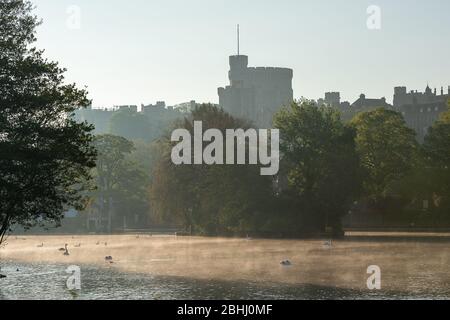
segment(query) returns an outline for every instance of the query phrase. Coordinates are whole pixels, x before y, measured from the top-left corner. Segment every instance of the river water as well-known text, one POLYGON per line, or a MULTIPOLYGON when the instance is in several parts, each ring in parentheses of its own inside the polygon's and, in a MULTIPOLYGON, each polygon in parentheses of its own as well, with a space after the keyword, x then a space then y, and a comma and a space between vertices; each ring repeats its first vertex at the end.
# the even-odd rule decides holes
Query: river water
POLYGON ((409 293, 343 289, 310 285, 291 285, 275 283, 237 282, 198 280, 186 278, 150 276, 151 275, 119 272, 111 268, 101 268, 93 266, 81 266, 81 290, 77 291, 68 290, 66 282, 70 275, 66 273, 67 265, 45 264, 19 264, 12 262, 3 262, 2 267, 2 273, 8 277, 0 280, 0 299, 5 300, 121 300, 194 300, 199 299, 252 300, 302 300, 317 299, 321 300, 330 299, 428 299, 450 299, 450 292, 446 289, 439 292, 426 287, 409 293))
POLYGON ((321 240, 297 240, 231 239, 188 237, 167 237, 132 235, 104 236, 31 236, 11 237, 6 246, 0 248, 0 273, 8 276, 0 280, 0 299, 37 300, 77 299, 84 300, 98 299, 117 300, 121 299, 154 300, 209 300, 214 299, 243 300, 354 299, 450 299, 450 237, 446 235, 395 236, 391 234, 387 237, 370 235, 367 239, 353 236, 341 241, 333 241, 330 247, 321 240), (381 273, 381 290, 372 291, 367 288, 368 266, 379 266, 381 273), (71 274, 66 273, 67 268, 74 265, 80 267, 81 291, 69 291, 66 283, 71 274), (70 256, 63 255, 59 248, 68 245, 70 256), (286 267, 279 263, 288 258, 293 264, 286 267), (108 255, 114 257, 113 264, 105 260, 108 255))

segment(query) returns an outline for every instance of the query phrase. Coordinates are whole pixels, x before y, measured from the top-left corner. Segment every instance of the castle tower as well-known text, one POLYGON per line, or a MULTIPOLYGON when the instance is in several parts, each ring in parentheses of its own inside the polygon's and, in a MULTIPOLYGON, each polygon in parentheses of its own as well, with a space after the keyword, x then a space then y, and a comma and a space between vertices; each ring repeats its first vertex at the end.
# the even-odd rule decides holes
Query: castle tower
POLYGON ((393 101, 394 107, 399 107, 404 104, 406 104, 407 96, 407 88, 405 87, 395 87, 394 90, 394 97, 393 101))
POLYGON ((230 70, 229 71, 229 85, 218 89, 219 101, 219 105, 233 116, 251 121, 256 127, 267 128, 271 128, 273 116, 282 106, 290 104, 293 100, 293 91, 292 86, 293 74, 293 70, 285 68, 261 67, 248 67, 248 56, 240 54, 240 34, 238 25, 237 39, 238 46, 237 55, 233 55, 229 57, 230 70))

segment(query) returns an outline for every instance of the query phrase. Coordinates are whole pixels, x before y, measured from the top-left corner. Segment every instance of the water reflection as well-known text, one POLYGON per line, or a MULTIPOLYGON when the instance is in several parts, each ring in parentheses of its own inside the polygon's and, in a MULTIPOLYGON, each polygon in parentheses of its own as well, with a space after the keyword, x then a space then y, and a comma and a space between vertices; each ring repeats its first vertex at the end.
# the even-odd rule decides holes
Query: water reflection
POLYGON ((19 264, 12 262, 2 263, 2 273, 7 274, 7 278, 0 280, 0 299, 38 300, 73 299, 87 300, 96 299, 152 300, 185 299, 225 299, 234 300, 259 299, 263 300, 274 299, 290 300, 295 299, 444 299, 450 298, 450 288, 442 285, 436 286, 426 280, 431 277, 417 277, 411 281, 414 285, 407 288, 406 292, 356 290, 312 285, 293 285, 274 283, 260 283, 241 281, 198 280, 179 277, 167 277, 121 272, 111 268, 102 268, 91 266, 82 266, 82 291, 72 292, 66 288, 66 282, 68 275, 65 271, 68 265, 48 264, 19 264))

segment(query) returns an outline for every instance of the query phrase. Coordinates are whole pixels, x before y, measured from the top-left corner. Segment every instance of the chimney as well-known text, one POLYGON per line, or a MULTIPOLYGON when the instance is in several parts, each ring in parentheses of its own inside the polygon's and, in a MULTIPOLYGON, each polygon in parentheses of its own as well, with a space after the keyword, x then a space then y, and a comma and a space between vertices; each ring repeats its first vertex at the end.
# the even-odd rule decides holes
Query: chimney
POLYGON ((437 94, 437 90, 438 89, 434 88, 434 93, 435 97, 437 94))
POLYGON ((444 94, 444 90, 442 85, 441 87, 441 96, 445 95, 444 94))

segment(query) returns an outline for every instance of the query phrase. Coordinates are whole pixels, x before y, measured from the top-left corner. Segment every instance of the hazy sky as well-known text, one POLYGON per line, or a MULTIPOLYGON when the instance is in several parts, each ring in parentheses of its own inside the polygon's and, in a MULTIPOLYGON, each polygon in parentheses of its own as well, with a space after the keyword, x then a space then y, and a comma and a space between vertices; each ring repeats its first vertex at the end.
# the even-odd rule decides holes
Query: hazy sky
POLYGON ((108 107, 121 104, 146 104, 164 100, 170 105, 195 99, 199 102, 218 102, 217 88, 228 84, 228 56, 236 53, 236 24, 241 24, 241 53, 249 56, 250 66, 265 66, 288 67, 294 69, 294 97, 321 98, 325 91, 341 91, 342 98, 353 102, 363 91, 369 97, 386 97, 391 102, 394 86, 403 85, 423 91, 428 81, 433 88, 450 85, 450 18, 450 0, 312 0, 308 1, 296 0, 34 0, 38 15, 45 21, 38 31, 38 46, 46 50, 47 57, 58 61, 68 69, 67 79, 88 86, 95 107, 108 107), (369 15, 365 12, 370 5, 378 5, 381 9, 381 30, 368 30, 366 22, 369 15), (81 9, 80 29, 69 28, 67 10, 73 4, 81 9))

